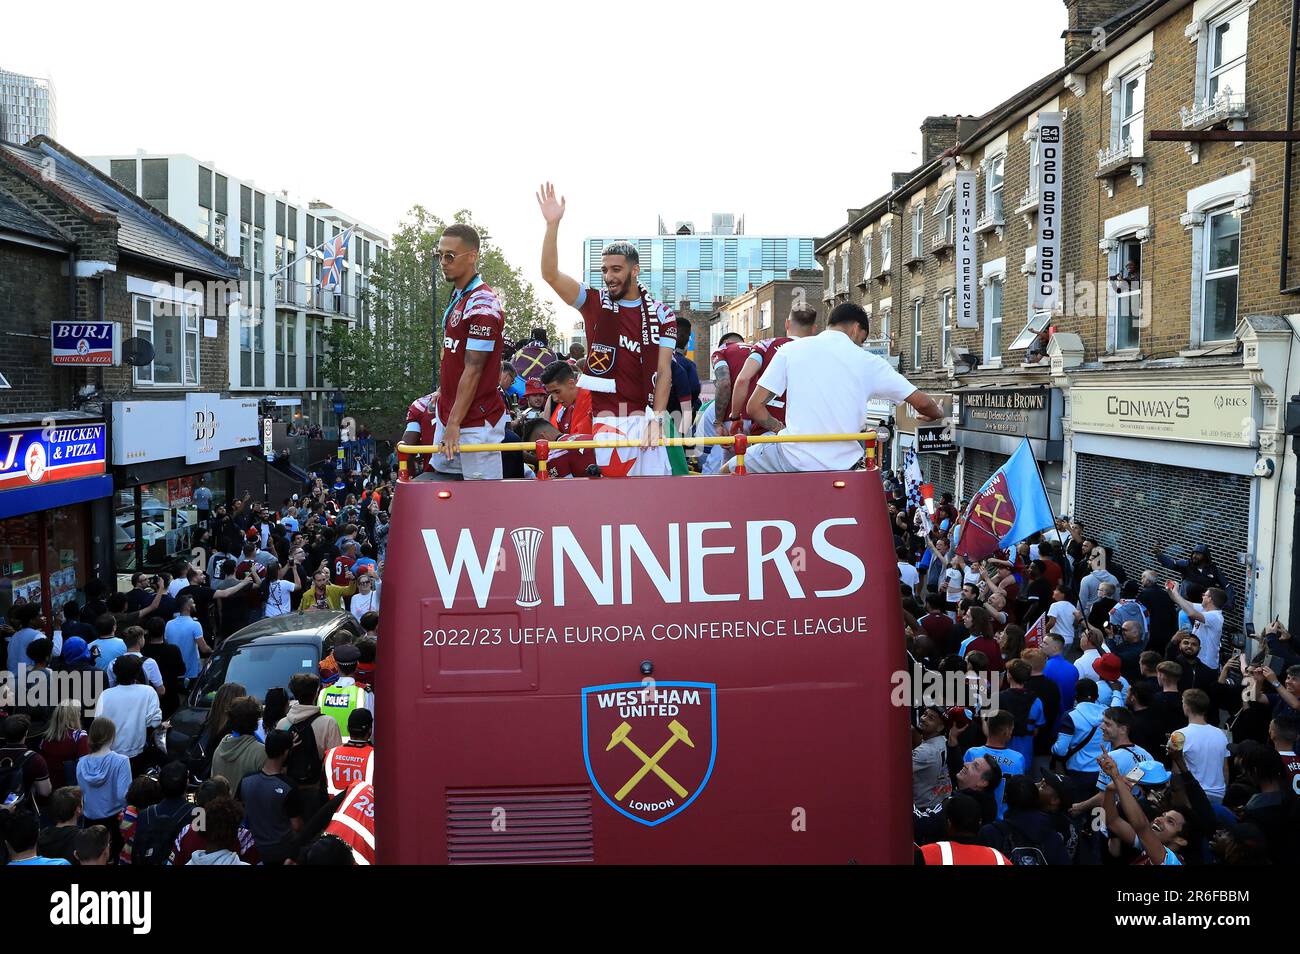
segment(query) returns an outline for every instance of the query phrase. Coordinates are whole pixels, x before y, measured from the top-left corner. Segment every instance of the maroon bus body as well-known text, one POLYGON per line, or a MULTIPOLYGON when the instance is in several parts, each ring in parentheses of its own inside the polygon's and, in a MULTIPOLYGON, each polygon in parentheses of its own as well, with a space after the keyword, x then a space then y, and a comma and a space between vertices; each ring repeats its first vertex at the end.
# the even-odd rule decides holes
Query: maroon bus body
POLYGON ((891 704, 892 676, 905 668, 897 568, 878 470, 753 476, 399 484, 394 500, 383 592, 377 675, 377 824, 379 863, 911 863, 910 772, 905 711, 891 704))

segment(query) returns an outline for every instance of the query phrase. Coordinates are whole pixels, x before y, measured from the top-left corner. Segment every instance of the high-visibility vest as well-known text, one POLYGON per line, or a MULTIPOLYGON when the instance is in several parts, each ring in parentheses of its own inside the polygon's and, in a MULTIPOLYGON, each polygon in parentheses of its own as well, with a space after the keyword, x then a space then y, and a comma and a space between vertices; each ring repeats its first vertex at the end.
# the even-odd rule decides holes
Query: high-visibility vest
POLYGON ((328 794, 332 797, 352 784, 358 782, 372 783, 373 779, 373 746, 368 743, 346 744, 329 749, 326 755, 324 765, 328 794))
POLYGON ((995 849, 986 846, 965 844, 947 841, 942 841, 922 846, 922 852, 926 865, 1010 865, 1010 861, 995 849))
POLYGON ((348 722, 350 714, 354 709, 365 707, 366 689, 355 685, 342 687, 335 685, 321 690, 318 699, 318 705, 321 713, 334 719, 339 726, 343 740, 348 741, 348 722))
POLYGON ((375 863, 374 808, 374 788, 369 782, 359 782, 352 785, 340 806, 323 832, 337 837, 352 849, 353 858, 358 865, 370 865, 375 863))

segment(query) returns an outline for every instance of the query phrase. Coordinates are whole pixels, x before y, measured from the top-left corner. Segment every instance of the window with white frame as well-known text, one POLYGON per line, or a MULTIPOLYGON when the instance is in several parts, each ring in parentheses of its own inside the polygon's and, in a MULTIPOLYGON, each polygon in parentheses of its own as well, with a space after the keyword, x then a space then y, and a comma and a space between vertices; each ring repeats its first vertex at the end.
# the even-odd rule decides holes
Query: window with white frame
POLYGON ((191 387, 199 385, 199 346, 200 310, 197 304, 179 303, 142 296, 133 296, 133 334, 150 342, 154 348, 154 360, 149 365, 135 368, 134 379, 136 386, 171 387, 191 387))
POLYGON ((872 257, 873 245, 872 234, 864 232, 862 237, 864 266, 863 277, 864 281, 872 276, 872 257))
POLYGON ((941 242, 945 244, 953 244, 955 237, 955 214, 954 189, 950 186, 943 190, 935 209, 935 214, 941 217, 940 236, 941 242))
POLYGON ((912 233, 911 237, 912 253, 912 258, 921 258, 924 251, 923 247, 925 210, 923 202, 919 202, 913 207, 912 218, 912 233))
POLYGON ((1000 154, 989 158, 987 165, 986 188, 986 211, 997 219, 1003 216, 1003 194, 1005 155, 1000 154))
POLYGON ((890 341, 890 328, 892 312, 892 307, 885 307, 881 309, 877 332, 875 336, 884 348, 887 353, 891 352, 890 341))
POLYGON ((882 224, 881 231, 881 272, 886 271, 891 267, 892 261, 892 223, 887 223, 882 224))
POLYGON ((1128 143, 1135 144, 1136 155, 1143 140, 1143 131, 1146 69, 1139 69, 1123 76, 1116 85, 1118 92, 1118 121, 1113 137, 1116 146, 1128 143))
POLYGON ((1201 288, 1201 341, 1205 342, 1229 340, 1234 336, 1237 314, 1240 244, 1240 211, 1232 206, 1206 212, 1203 233, 1201 288))
POLYGON ((1208 24, 1207 37, 1209 45, 1205 59, 1205 82, 1206 98, 1212 102, 1221 94, 1236 98, 1245 96, 1248 12, 1249 4, 1243 3, 1208 24))
POLYGON ((920 370, 922 365, 923 331, 923 299, 915 299, 912 304, 912 370, 920 370))
POLYGON ((772 326, 772 301, 766 301, 760 304, 760 320, 759 325, 760 329, 770 329, 772 326))
POLYGON ((984 294, 985 332, 984 337, 984 361, 988 363, 1000 360, 1002 350, 1001 335, 1003 315, 1003 294, 1004 274, 999 273, 986 276, 984 294))
POLYGON ((1108 274, 1109 278, 1108 301, 1110 316, 1108 324, 1112 330, 1111 346, 1114 351, 1135 350, 1140 347, 1140 333, 1143 304, 1142 297, 1142 244, 1136 236, 1131 235, 1116 240, 1108 254, 1108 274))
POLYGON ((1039 177, 1040 149, 1037 134, 1035 134, 1029 143, 1030 151, 1030 163, 1028 183, 1028 192, 1035 195, 1038 191, 1039 177))
POLYGON ((949 351, 951 339, 954 297, 953 289, 945 289, 942 294, 940 311, 941 325, 940 351, 942 363, 946 365, 949 364, 949 351))

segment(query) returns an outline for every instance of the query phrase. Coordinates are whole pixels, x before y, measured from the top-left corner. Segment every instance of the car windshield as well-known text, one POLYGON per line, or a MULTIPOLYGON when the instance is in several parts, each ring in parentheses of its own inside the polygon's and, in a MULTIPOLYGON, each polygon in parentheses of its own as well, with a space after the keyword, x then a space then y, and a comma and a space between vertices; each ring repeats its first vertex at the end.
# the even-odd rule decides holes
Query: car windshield
POLYGON ((202 679, 193 701, 194 706, 209 707, 219 687, 228 682, 237 682, 243 685, 249 694, 259 700, 264 699, 268 689, 275 687, 287 688, 290 677, 296 673, 305 671, 316 672, 319 661, 316 647, 305 643, 276 643, 272 644, 253 644, 215 654, 202 679))

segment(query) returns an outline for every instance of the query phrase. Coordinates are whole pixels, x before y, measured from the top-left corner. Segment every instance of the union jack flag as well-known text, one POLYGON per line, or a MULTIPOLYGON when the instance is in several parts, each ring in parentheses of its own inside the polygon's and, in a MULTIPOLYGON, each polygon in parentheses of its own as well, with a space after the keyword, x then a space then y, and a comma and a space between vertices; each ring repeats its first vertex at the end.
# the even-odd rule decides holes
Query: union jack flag
POLYGON ((324 291, 338 291, 341 285, 342 269, 347 256, 348 246, 354 227, 349 227, 341 233, 325 243, 322 247, 324 255, 321 286, 324 291))

